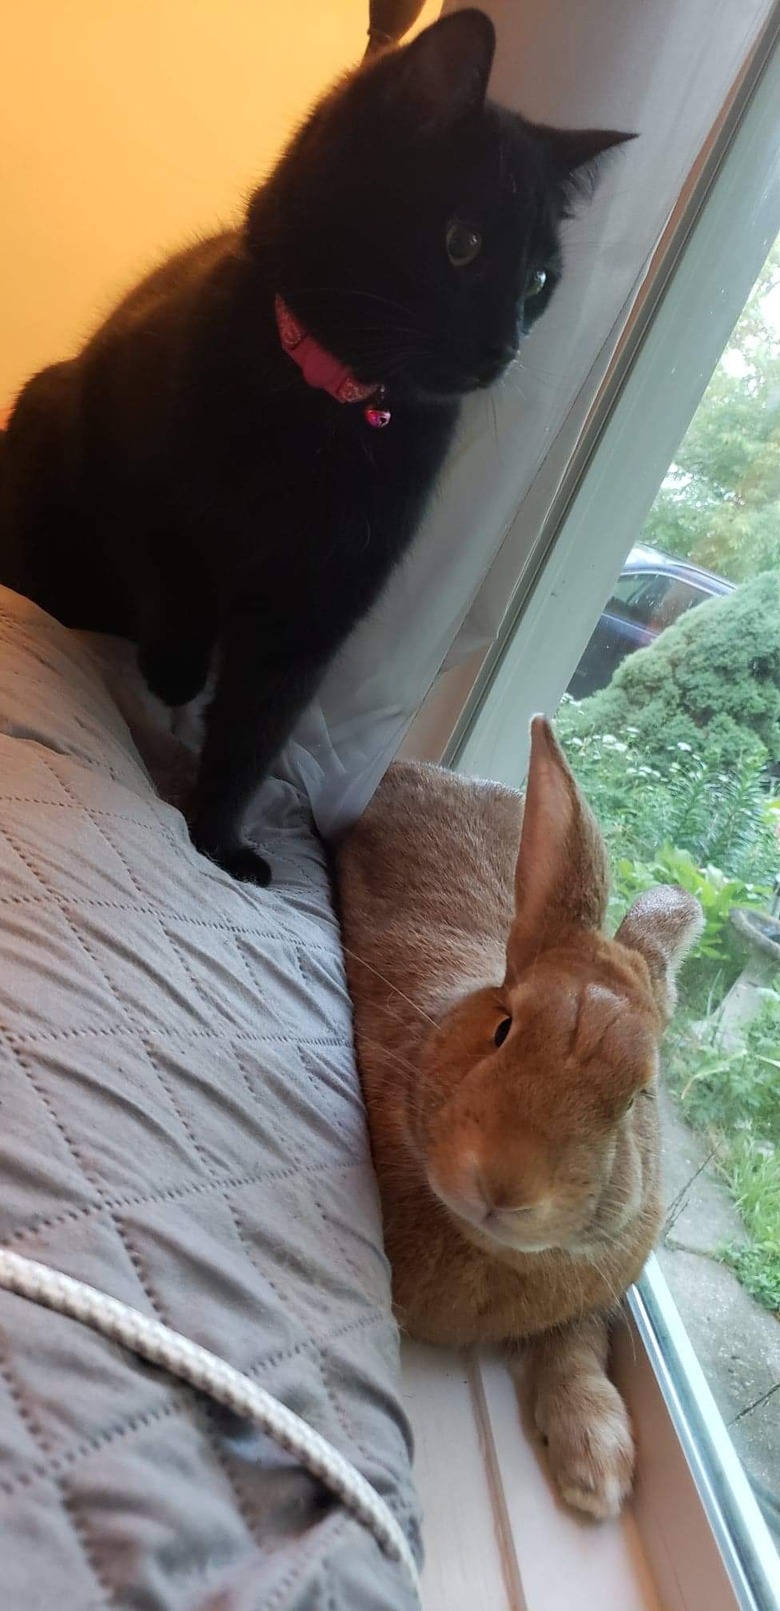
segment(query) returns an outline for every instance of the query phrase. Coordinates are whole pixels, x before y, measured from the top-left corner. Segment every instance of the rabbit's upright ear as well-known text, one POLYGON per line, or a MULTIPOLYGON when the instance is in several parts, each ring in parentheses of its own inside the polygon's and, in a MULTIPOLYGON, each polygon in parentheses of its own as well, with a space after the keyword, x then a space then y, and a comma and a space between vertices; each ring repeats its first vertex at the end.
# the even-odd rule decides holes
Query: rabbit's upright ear
POLYGON ((578 787, 548 719, 535 715, 531 725, 531 751, 519 853, 515 872, 515 915, 507 947, 507 982, 511 983, 538 954, 573 933, 600 930, 606 915, 609 890, 608 860, 600 830, 578 787))
POLYGON ((618 942, 642 955, 649 969, 653 991, 662 1014, 669 1018, 676 1004, 676 975, 680 966, 705 927, 702 907, 696 898, 678 886, 657 886, 640 895, 630 908, 614 936, 618 942))

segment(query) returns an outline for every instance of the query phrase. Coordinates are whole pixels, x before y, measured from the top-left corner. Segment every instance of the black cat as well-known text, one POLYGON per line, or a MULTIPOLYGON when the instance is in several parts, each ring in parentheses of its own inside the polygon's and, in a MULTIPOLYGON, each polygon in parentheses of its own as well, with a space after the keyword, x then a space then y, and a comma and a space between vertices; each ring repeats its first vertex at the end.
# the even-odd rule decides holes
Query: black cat
POLYGON ((598 156, 627 137, 615 132, 543 129, 485 100, 495 41, 492 23, 477 10, 445 16, 406 47, 382 54, 342 82, 312 111, 267 182, 251 198, 243 226, 178 253, 131 292, 75 359, 41 371, 22 391, 3 443, 0 577, 69 625, 123 634, 138 642, 141 667, 152 690, 172 706, 198 695, 216 650, 218 671, 190 823, 195 845, 239 878, 267 882, 268 866, 240 839, 242 812, 347 634, 367 611, 412 538, 452 437, 462 395, 496 381, 517 353, 519 340, 548 304, 560 274, 558 227, 598 156))

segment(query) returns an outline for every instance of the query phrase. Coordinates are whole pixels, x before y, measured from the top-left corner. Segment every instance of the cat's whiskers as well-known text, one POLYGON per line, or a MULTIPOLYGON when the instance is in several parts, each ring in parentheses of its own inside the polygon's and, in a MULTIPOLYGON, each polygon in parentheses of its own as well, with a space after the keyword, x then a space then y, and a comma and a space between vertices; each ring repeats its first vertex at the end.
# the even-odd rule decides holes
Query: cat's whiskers
POLYGON ((540 366, 535 360, 534 362, 525 363, 523 367, 524 372, 531 380, 552 381, 560 383, 562 379, 565 379, 565 372, 557 371, 540 366))
POLYGON ((488 395, 488 400, 491 410, 493 426, 493 433, 495 441, 495 445, 500 458, 500 440, 498 428, 498 418, 496 397, 495 393, 491 391, 488 395))
MULTIPOLYGON (((520 384, 520 365, 514 362, 505 372, 500 379, 498 389, 504 392, 512 392, 524 402, 528 401, 527 395, 523 390, 520 384)), ((524 373, 530 373, 526 369, 524 373)))

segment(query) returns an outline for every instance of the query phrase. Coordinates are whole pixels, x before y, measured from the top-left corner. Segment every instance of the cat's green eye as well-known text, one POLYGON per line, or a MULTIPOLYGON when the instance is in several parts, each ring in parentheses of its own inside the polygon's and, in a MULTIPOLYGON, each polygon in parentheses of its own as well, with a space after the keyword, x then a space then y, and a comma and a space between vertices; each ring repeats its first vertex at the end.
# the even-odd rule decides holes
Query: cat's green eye
POLYGON ((447 252, 450 262, 456 267, 465 266, 473 261, 481 250, 482 237, 478 230, 469 225, 458 220, 451 220, 447 226, 445 238, 447 252))
POLYGON ((509 1016, 500 1022, 494 1034, 494 1043, 496 1047, 500 1047, 508 1036, 512 1021, 509 1016))
POLYGON ((543 269, 536 269, 530 277, 524 294, 525 300, 531 299, 539 295, 545 288, 547 281, 547 272, 543 269))

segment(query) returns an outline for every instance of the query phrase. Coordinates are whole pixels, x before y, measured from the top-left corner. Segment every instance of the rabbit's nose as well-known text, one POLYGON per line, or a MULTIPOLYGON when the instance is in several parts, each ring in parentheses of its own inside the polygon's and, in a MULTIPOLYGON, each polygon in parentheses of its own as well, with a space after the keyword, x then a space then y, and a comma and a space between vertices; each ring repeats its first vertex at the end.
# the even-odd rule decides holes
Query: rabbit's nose
POLYGON ((522 1222, 532 1216, 541 1205, 537 1202, 527 1202, 508 1201, 499 1204, 486 1201, 484 1218, 482 1223, 486 1229, 501 1227, 508 1231, 514 1226, 519 1227, 522 1222))
POLYGON ((524 1219, 528 1219, 534 1212, 534 1205, 524 1205, 497 1209, 488 1207, 481 1223, 483 1228, 488 1231, 502 1229, 507 1232, 511 1231, 513 1227, 519 1229, 524 1219))
POLYGON ((530 1182, 519 1184, 516 1174, 509 1175, 489 1168, 484 1164, 475 1170, 475 1186, 489 1216, 500 1218, 532 1212, 538 1205, 539 1194, 534 1190, 530 1182))

